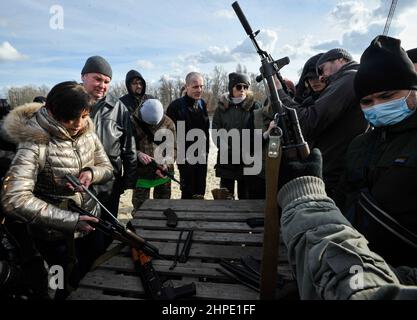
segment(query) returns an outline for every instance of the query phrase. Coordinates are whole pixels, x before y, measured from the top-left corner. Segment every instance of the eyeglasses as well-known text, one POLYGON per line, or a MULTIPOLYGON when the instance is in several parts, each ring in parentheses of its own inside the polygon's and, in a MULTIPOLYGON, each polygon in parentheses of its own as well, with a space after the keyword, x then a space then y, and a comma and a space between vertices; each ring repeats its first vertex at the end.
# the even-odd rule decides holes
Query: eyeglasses
POLYGON ((243 85, 239 84, 234 87, 239 91, 242 90, 242 87, 244 90, 248 90, 249 88, 249 86, 247 85, 243 85))
POLYGON ((317 72, 318 76, 324 75, 323 74, 323 66, 321 66, 317 68, 317 72))

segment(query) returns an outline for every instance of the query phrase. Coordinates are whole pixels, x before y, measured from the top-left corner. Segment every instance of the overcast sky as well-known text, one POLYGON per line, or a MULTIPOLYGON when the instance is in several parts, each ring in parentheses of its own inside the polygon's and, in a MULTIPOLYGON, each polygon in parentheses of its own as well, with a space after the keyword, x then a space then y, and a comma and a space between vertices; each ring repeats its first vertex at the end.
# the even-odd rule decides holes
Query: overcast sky
MULTIPOLYGON (((86 59, 92 55, 103 55, 113 67, 113 81, 122 81, 130 68, 140 71, 147 81, 157 83, 161 76, 174 77, 179 76, 183 78, 190 70, 210 73, 215 65, 221 65, 227 73, 234 71, 238 62, 246 66, 249 72, 259 71, 260 61, 235 14, 231 6, 233 1, 221 0, 128 0, 112 1, 106 0, 76 1, 42 0, 37 1, 21 0, 0 1, 0 96, 4 95, 8 87, 32 84, 51 86, 62 81, 80 79, 80 72, 86 59)), ((383 31, 391 0, 342 1, 334 0, 240 0, 239 3, 253 29, 261 31, 258 40, 262 48, 268 50, 276 60, 287 55, 292 62, 281 71, 284 76, 296 81, 299 71, 310 56, 337 47, 342 47, 350 51, 357 60, 373 38, 383 31)), ((417 47, 417 0, 399 0, 389 35, 400 38, 405 49, 417 47)))

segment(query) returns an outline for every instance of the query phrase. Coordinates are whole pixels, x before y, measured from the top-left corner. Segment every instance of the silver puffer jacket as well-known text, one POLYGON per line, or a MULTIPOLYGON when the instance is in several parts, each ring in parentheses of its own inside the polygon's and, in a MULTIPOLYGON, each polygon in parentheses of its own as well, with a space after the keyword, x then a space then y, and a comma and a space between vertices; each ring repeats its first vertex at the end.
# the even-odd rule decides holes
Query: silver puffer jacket
POLYGON ((113 168, 95 132, 90 118, 84 129, 74 137, 70 136, 66 129, 50 116, 45 108, 38 104, 31 103, 16 108, 5 118, 4 129, 10 140, 18 145, 17 153, 4 179, 1 200, 6 214, 11 218, 19 221, 28 223, 32 234, 46 240, 55 240, 74 235, 76 225, 79 218, 79 214, 64 209, 68 199, 73 199, 79 206, 91 212, 94 208, 96 203, 85 193, 75 193, 66 187, 67 182, 64 177, 67 173, 78 177, 82 169, 90 168, 93 173, 93 183, 104 183, 113 177, 113 168), (47 147, 39 147, 43 144, 47 147))

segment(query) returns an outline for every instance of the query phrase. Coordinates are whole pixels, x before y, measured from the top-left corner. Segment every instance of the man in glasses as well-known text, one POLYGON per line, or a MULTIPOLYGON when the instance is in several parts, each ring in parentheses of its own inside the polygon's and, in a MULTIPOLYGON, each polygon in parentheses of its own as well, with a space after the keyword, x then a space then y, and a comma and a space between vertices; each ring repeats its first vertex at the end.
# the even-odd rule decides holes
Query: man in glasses
POLYGON ((147 85, 145 80, 139 72, 135 70, 130 70, 126 75, 125 83, 128 94, 127 94, 120 98, 123 104, 127 107, 131 114, 134 114, 136 110, 140 108, 146 100, 155 98, 153 96, 146 94, 146 89, 147 85))
POLYGON ((323 177, 328 195, 333 198, 341 175, 344 169, 343 163, 349 143, 358 135, 365 132, 368 126, 359 106, 353 87, 353 81, 359 65, 345 49, 335 48, 323 54, 317 61, 317 72, 321 81, 326 82, 327 86, 315 102, 307 107, 302 107, 298 104, 291 103, 278 83, 279 93, 283 103, 290 107, 296 108, 301 128, 305 138, 311 144, 310 148, 316 147, 321 150, 323 157, 323 177))
POLYGON ((227 139, 227 163, 221 161, 221 151, 220 144, 225 142, 221 142, 220 136, 212 139, 219 149, 217 157, 217 162, 215 166, 216 176, 220 178, 220 188, 227 188, 230 194, 234 196, 234 191, 235 181, 237 181, 237 193, 239 199, 258 198, 264 198, 264 194, 255 197, 254 192, 260 192, 265 189, 263 180, 249 176, 245 177, 243 172, 245 166, 241 157, 241 148, 237 148, 237 141, 242 148, 242 130, 250 128, 250 122, 253 121, 253 111, 261 107, 261 103, 255 100, 252 92, 249 91, 250 81, 249 77, 245 74, 233 72, 229 74, 228 92, 225 93, 220 97, 219 102, 213 117, 212 129, 217 131, 223 129, 230 133, 231 130, 238 130, 240 142, 232 139, 227 139), (239 163, 233 163, 233 152, 239 152, 239 163))

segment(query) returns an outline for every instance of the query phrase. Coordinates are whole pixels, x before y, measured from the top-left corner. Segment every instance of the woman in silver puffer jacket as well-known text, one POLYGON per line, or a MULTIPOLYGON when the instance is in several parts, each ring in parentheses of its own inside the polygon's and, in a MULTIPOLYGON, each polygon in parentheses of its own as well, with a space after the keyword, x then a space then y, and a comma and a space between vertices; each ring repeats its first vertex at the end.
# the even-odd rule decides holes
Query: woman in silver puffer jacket
POLYGON ((73 82, 64 82, 55 86, 48 95, 45 107, 40 104, 27 104, 12 110, 5 120, 3 129, 10 140, 18 145, 15 157, 4 179, 1 200, 7 219, 28 226, 28 230, 41 254, 50 266, 58 263, 64 267, 72 259, 59 257, 64 252, 70 256, 75 256, 72 247, 75 238, 94 230, 87 222, 97 222, 97 218, 80 215, 67 209, 68 199, 74 200, 78 206, 92 212, 96 204, 86 193, 77 192, 70 187, 64 177, 67 173, 78 177, 81 183, 88 188, 89 184, 106 182, 113 177, 113 168, 95 132, 89 114, 91 106, 89 97, 83 86, 73 82))

